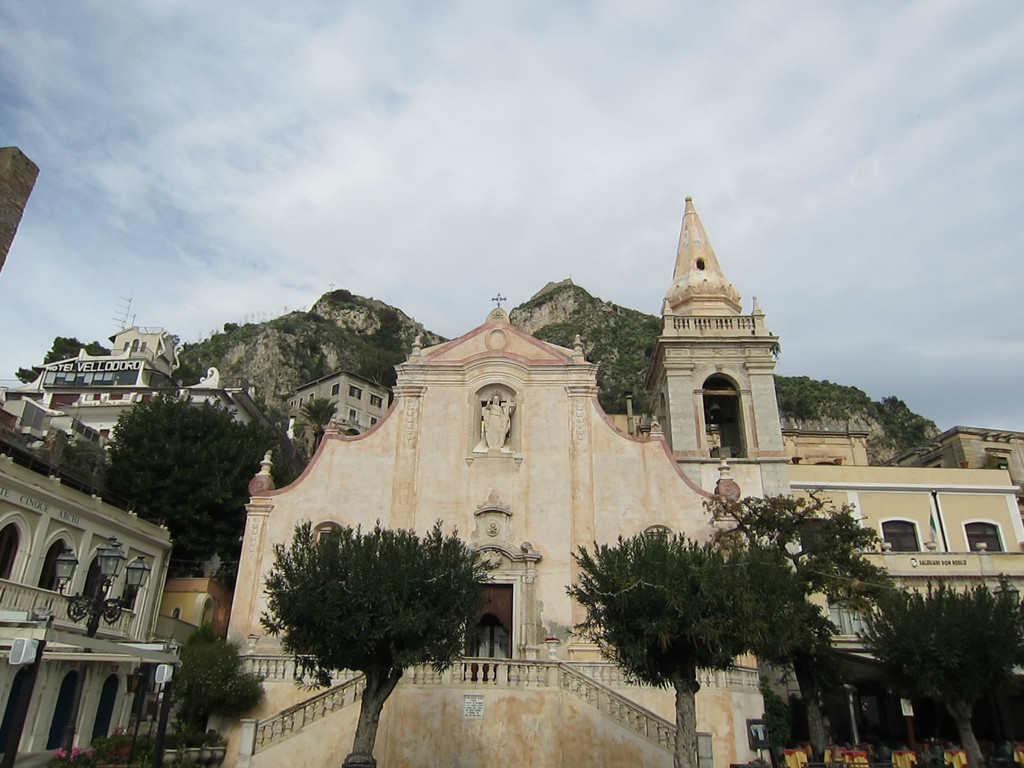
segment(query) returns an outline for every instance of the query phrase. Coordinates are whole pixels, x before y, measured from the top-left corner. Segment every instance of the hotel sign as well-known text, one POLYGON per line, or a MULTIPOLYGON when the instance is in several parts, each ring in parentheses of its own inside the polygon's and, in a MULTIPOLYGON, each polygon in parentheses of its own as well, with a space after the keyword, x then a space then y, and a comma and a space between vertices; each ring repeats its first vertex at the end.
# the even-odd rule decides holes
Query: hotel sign
POLYGON ((45 366, 45 370, 54 372, 69 373, 86 373, 128 371, 133 370, 142 370, 143 360, 76 360, 71 362, 53 363, 45 366))

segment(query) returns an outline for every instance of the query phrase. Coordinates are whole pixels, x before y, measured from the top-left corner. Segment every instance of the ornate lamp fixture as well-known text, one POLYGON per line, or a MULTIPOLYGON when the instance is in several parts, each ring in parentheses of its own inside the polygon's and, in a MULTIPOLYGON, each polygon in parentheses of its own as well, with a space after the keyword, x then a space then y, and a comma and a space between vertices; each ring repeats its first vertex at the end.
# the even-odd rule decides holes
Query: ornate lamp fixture
POLYGON ((1014 603, 1020 602, 1020 592, 1007 578, 1004 573, 999 575, 999 584, 992 591, 997 598, 1002 596, 1014 603))
MULTIPOLYGON (((124 594, 119 598, 106 598, 107 593, 126 559, 122 544, 113 536, 98 548, 99 579, 91 590, 92 594, 67 596, 69 617, 76 623, 88 618, 86 636, 95 637, 101 618, 109 624, 115 623, 121 616, 124 609, 131 606, 135 591, 145 583, 151 569, 144 557, 140 556, 126 566, 126 585, 124 594)), ((78 564, 73 550, 68 549, 56 558, 56 574, 58 589, 62 594, 71 579, 78 564)))

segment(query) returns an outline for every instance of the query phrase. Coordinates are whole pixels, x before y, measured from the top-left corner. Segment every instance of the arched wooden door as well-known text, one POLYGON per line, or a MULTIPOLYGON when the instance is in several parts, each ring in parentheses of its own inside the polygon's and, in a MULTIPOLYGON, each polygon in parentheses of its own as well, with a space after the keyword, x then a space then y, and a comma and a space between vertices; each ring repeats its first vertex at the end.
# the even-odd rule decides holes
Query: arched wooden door
POLYGON ((513 584, 489 584, 484 587, 486 602, 483 614, 477 624, 474 632, 470 637, 467 649, 467 656, 487 658, 512 658, 511 642, 513 627, 512 621, 513 609, 513 584))

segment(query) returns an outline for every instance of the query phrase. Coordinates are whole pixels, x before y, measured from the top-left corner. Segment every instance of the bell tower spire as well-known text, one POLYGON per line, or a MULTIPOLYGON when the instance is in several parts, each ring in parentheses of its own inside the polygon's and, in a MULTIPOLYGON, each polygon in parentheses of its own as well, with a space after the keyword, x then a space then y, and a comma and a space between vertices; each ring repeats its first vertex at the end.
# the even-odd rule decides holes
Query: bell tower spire
POLYGON ((744 493, 787 494, 788 478, 774 383, 775 355, 779 348, 778 338, 764 327, 764 314, 755 301, 751 314, 743 314, 738 291, 726 279, 691 199, 687 196, 672 281, 664 298, 663 326, 648 373, 647 387, 654 395, 656 417, 682 470, 694 481, 706 485, 718 460, 738 460, 744 493))
POLYGON ((741 315, 740 293, 725 278, 691 197, 686 197, 684 213, 672 282, 666 295, 664 313, 675 315, 741 315))

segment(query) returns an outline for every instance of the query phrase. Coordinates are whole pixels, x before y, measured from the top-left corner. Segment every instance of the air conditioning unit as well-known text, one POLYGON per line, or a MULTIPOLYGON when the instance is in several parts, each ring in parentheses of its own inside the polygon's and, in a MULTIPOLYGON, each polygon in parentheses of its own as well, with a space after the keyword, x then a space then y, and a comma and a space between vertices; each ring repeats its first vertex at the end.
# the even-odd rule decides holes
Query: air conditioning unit
POLYGON ((174 669, 173 665, 167 664, 161 664, 156 667, 154 679, 156 684, 162 684, 171 681, 174 669))
POLYGON ((13 643, 9 655, 9 661, 10 665, 15 666, 30 664, 35 662, 37 656, 39 641, 36 639, 16 638, 13 643))

